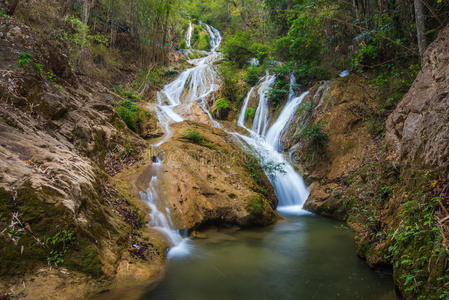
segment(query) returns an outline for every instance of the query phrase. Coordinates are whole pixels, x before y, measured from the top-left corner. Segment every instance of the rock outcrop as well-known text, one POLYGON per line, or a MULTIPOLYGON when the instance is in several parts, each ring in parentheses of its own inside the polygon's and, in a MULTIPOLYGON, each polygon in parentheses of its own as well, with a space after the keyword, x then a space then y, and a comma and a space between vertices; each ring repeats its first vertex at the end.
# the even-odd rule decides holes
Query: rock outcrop
POLYGON ((220 129, 189 121, 172 125, 173 135, 162 147, 164 154, 163 190, 167 201, 177 217, 179 228, 196 228, 206 225, 235 225, 242 226, 267 225, 273 223, 279 216, 273 211, 277 204, 273 188, 267 178, 261 170, 257 170, 258 163, 242 150, 233 137, 220 129), (261 182, 257 182, 256 178, 261 182))
POLYGON ((402 165, 408 168, 427 169, 438 172, 444 175, 448 175, 449 167, 449 50, 449 26, 440 32, 439 37, 427 49, 424 57, 422 70, 418 75, 412 87, 388 119, 387 124, 386 141, 392 157, 400 161, 402 165))

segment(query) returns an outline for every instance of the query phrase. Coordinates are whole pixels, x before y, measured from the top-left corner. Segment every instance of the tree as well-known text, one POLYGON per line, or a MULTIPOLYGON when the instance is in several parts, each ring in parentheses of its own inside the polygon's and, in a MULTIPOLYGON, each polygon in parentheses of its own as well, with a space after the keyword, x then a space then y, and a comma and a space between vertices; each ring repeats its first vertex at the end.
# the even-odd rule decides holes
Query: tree
POLYGON ((427 47, 427 43, 425 35, 425 17, 423 11, 423 5, 421 0, 414 0, 416 23, 417 31, 418 47, 421 60, 423 56, 426 48, 427 47))
MULTIPOLYGON (((90 0, 84 0, 83 2, 83 6, 82 21, 83 25, 87 27, 88 26, 89 14, 89 4, 90 0)), ((83 58, 85 49, 85 45, 84 42, 81 46, 81 50, 78 62, 78 65, 81 65, 81 62, 83 58)), ((87 36, 87 30, 84 30, 82 33, 83 36, 82 37, 83 41, 86 40, 87 36)), ((92 0, 92 4, 93 2, 95 0, 92 0)))

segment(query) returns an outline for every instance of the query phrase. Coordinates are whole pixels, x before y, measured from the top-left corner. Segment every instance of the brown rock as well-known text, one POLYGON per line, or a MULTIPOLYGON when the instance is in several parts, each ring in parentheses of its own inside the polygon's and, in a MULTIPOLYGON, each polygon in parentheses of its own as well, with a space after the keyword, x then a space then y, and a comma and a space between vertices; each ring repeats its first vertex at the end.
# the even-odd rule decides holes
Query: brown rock
POLYGON ((449 26, 440 32, 439 37, 427 49, 423 62, 423 67, 412 87, 388 119, 386 136, 387 146, 393 159, 398 160, 405 166, 421 169, 436 169, 444 173, 449 167, 449 38, 449 26))
POLYGON ((245 165, 245 154, 229 135, 220 129, 197 123, 188 121, 172 125, 173 135, 169 141, 162 146, 165 153, 165 157, 163 169, 163 188, 169 205, 176 214, 179 228, 195 228, 210 223, 215 223, 223 225, 236 225, 240 226, 265 225, 273 223, 278 217, 273 208, 277 205, 273 189, 267 178, 263 174, 263 184, 266 190, 264 195, 261 189, 252 178, 249 170, 245 165), (185 138, 185 134, 189 131, 197 131, 204 140, 198 144, 185 138), (253 210, 252 205, 258 209, 253 210))

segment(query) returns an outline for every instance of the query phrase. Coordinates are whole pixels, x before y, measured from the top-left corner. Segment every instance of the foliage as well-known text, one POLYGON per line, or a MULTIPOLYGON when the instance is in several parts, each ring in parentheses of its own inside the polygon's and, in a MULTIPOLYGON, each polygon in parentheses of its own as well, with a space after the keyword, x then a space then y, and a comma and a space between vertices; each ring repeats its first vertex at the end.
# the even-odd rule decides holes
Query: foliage
POLYGON ((210 51, 211 47, 210 40, 210 36, 208 33, 202 32, 201 33, 197 41, 193 44, 195 49, 203 50, 206 51, 210 51))
POLYGON ((286 173, 284 169, 285 163, 279 163, 272 161, 267 161, 258 151, 252 151, 247 153, 245 161, 245 164, 250 173, 251 176, 258 185, 262 185, 262 174, 265 173, 270 179, 274 179, 278 173, 284 174, 286 173))
POLYGON ((331 79, 329 72, 326 68, 319 66, 316 62, 306 63, 294 66, 294 74, 297 80, 302 86, 307 87, 318 81, 331 79))
POLYGON ((241 80, 239 71, 235 65, 230 63, 222 63, 219 68, 220 74, 222 78, 223 88, 223 93, 224 97, 232 102, 236 103, 240 103, 244 98, 246 94, 246 91, 241 84, 241 80))
MULTIPOLYGON (((388 249, 389 253, 389 257, 397 270, 401 270, 401 274, 400 280, 408 297, 414 297, 419 294, 423 288, 425 283, 430 279, 430 273, 432 261, 437 261, 449 256, 449 251, 444 248, 442 241, 441 230, 435 218, 435 212, 438 207, 438 203, 440 199, 435 197, 421 201, 414 199, 416 197, 403 194, 405 201, 401 206, 399 216, 402 221, 396 231, 388 234, 387 239, 391 240, 392 242, 388 249)), ((438 285, 443 284, 442 279, 438 285)), ((443 289, 439 293, 443 293, 443 289)))
POLYGON ((246 71, 245 80, 246 82, 252 86, 253 86, 258 82, 260 77, 262 73, 262 71, 261 67, 253 66, 249 66, 246 71))
POLYGON ((216 118, 217 117, 219 119, 224 119, 226 118, 229 111, 230 105, 227 99, 223 98, 219 98, 215 103, 213 107, 213 111, 212 112, 216 118))
POLYGON ((61 265, 64 261, 64 257, 70 249, 71 246, 75 238, 73 233, 66 230, 64 230, 57 233, 53 236, 45 239, 45 245, 50 249, 49 256, 47 259, 49 263, 52 263, 56 265, 61 265))
POLYGON ((195 26, 192 33, 191 40, 191 44, 193 45, 199 40, 200 36, 200 31, 198 26, 195 26))
POLYGON ((255 115, 256 110, 254 108, 250 107, 248 107, 246 113, 245 112, 246 119, 253 119, 255 115))
POLYGON ((275 81, 269 93, 269 97, 273 104, 273 107, 276 109, 286 100, 289 93, 289 82, 290 66, 285 64, 280 66, 275 67, 273 71, 276 76, 275 81))
POLYGON ((224 41, 223 52, 226 58, 238 65, 240 68, 247 64, 249 60, 253 57, 253 53, 250 48, 249 37, 242 32, 238 32, 232 36, 228 36, 224 41))
POLYGON ((225 110, 229 108, 230 106, 229 102, 224 98, 220 98, 222 99, 217 100, 214 107, 214 112, 216 111, 225 110))
POLYGON ((64 39, 67 41, 79 46, 84 46, 84 47, 88 46, 88 41, 87 37, 89 29, 88 25, 84 25, 80 19, 75 17, 66 17, 65 20, 67 22, 72 26, 73 32, 71 33, 67 32, 65 35, 64 39))
POLYGON ((188 130, 184 135, 185 138, 191 142, 199 145, 203 144, 205 140, 203 136, 201 135, 199 131, 195 130, 188 130))
POLYGON ((253 43, 253 44, 250 49, 250 50, 253 54, 259 61, 261 64, 270 56, 271 52, 272 51, 270 46, 264 44, 258 43, 253 43))
POLYGON ((187 43, 185 39, 181 39, 180 43, 179 44, 180 49, 187 49, 187 43))
POLYGON ((125 100, 127 101, 123 101, 117 108, 117 111, 120 117, 125 123, 128 127, 130 129, 136 132, 139 132, 142 128, 142 124, 145 114, 143 110, 135 105, 134 103, 129 100, 125 100))
POLYGON ((113 88, 114 92, 115 92, 124 98, 130 101, 135 102, 140 102, 142 99, 142 97, 136 94, 135 94, 131 91, 127 90, 120 86, 116 86, 118 87, 113 88))
POLYGON ((324 125, 317 123, 313 123, 308 125, 300 131, 299 136, 301 138, 308 143, 308 148, 311 152, 315 153, 319 153, 330 144, 328 142, 328 135, 323 131, 324 125))
POLYGON ((23 68, 28 65, 32 62, 32 54, 23 52, 19 55, 18 64, 21 68, 23 68))

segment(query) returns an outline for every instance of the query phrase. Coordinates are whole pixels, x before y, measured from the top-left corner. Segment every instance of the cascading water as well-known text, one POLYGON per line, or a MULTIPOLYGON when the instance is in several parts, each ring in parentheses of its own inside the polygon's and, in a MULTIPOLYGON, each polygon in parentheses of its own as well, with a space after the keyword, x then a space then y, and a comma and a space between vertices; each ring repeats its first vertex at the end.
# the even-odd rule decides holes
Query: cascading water
MULTIPOLYGON (((281 144, 281 134, 290 122, 297 108, 307 94, 307 92, 296 98, 294 96, 293 86, 295 82, 294 76, 291 76, 289 99, 276 122, 270 128, 266 136, 263 135, 264 131, 263 127, 266 127, 269 121, 268 116, 263 121, 253 127, 250 137, 239 134, 236 134, 242 139, 266 161, 270 161, 277 165, 279 164, 283 166, 283 172, 277 171, 269 176, 279 200, 278 210, 289 213, 295 213, 302 212, 302 207, 309 194, 308 190, 304 183, 303 179, 296 172, 293 167, 285 158, 280 146, 281 144)), ((259 111, 268 111, 267 95, 266 94, 274 81, 274 78, 270 78, 261 85, 262 93, 259 89, 259 111)), ((242 110, 239 120, 238 125, 245 128, 244 123, 245 114, 242 110)), ((249 94, 244 104, 245 112, 246 110, 247 102, 251 94, 249 94)), ((252 89, 249 93, 253 93, 252 89)))
POLYGON ((189 25, 186 36, 186 42, 187 48, 191 48, 191 39, 193 30, 193 26, 191 22, 192 21, 189 21, 189 25))
POLYGON ((221 42, 221 35, 219 31, 211 26, 206 24, 206 28, 210 36, 211 52, 215 52, 216 50, 219 46, 221 42))
POLYGON ((269 115, 268 96, 268 92, 271 88, 271 87, 275 80, 275 76, 269 75, 268 72, 265 78, 258 91, 259 97, 259 105, 255 113, 255 117, 254 118, 252 131, 261 136, 265 135, 269 121, 269 115))
MULTIPOLYGON (((250 137, 235 133, 231 133, 247 143, 250 147, 256 151, 267 161, 283 165, 284 172, 276 172, 270 178, 279 201, 279 210, 285 211, 292 210, 297 211, 302 209, 302 205, 308 196, 308 191, 302 179, 285 158, 279 147, 281 134, 293 116, 296 109, 306 94, 295 98, 293 90, 294 79, 291 75, 291 88, 288 102, 277 121, 272 125, 265 138, 269 123, 269 116, 268 93, 275 80, 275 76, 267 74, 263 79, 258 90, 259 103, 255 116, 252 130, 246 128, 244 124, 246 111, 249 100, 255 89, 251 89, 246 99, 237 124, 252 133, 250 137)), ((221 127, 219 123, 214 120, 209 110, 206 99, 220 88, 216 83, 216 73, 212 65, 221 56, 216 51, 221 42, 221 34, 214 28, 206 24, 207 30, 211 38, 211 51, 206 57, 189 61, 196 66, 181 73, 176 80, 165 86, 157 95, 158 104, 155 106, 156 114, 166 133, 163 139, 155 145, 160 146, 171 137, 170 122, 182 122, 185 118, 185 107, 197 102, 208 115, 214 126, 221 127)), ((170 217, 170 212, 168 208, 163 209, 164 205, 159 196, 157 188, 159 181, 158 173, 162 162, 158 161, 153 164, 157 174, 151 180, 147 193, 142 193, 142 197, 146 199, 151 211, 151 225, 165 234, 173 246, 169 252, 169 257, 190 253, 188 239, 184 239, 174 227, 170 217)))
POLYGON ((182 256, 188 254, 190 251, 190 247, 188 243, 188 239, 183 238, 178 230, 174 230, 174 225, 170 216, 171 214, 169 209, 165 207, 165 212, 163 212, 164 208, 164 205, 159 197, 159 180, 158 178, 160 174, 161 161, 157 157, 152 166, 155 176, 151 178, 147 191, 139 193, 141 197, 151 209, 150 218, 151 220, 149 225, 163 233, 168 239, 172 246, 168 254, 169 258, 177 256, 182 256))
MULTIPOLYGON (((174 81, 164 87, 157 95, 157 103, 154 107, 157 117, 165 132, 163 139, 158 142, 155 146, 160 146, 168 140, 171 136, 170 122, 182 122, 185 118, 185 108, 187 108, 193 103, 198 103, 208 115, 212 122, 216 127, 221 125, 213 119, 209 111, 206 99, 220 87, 216 83, 217 75, 212 65, 221 55, 214 51, 219 47, 222 38, 218 30, 206 24, 206 26, 211 38, 211 51, 206 57, 189 61, 194 67, 186 70, 179 75, 174 81)), ((168 253, 168 257, 182 256, 188 254, 190 251, 189 239, 182 237, 179 231, 174 229, 175 227, 170 216, 171 212, 159 197, 160 194, 158 190, 160 174, 161 162, 158 158, 152 165, 155 174, 150 181, 149 187, 146 193, 141 193, 141 197, 146 201, 151 210, 151 221, 149 225, 165 234, 169 240, 172 246, 168 253)), ((191 32, 194 28, 190 22, 186 39, 187 45, 191 47, 191 32)))
POLYGON ((244 101, 243 107, 242 107, 237 124, 239 126, 244 128, 248 130, 248 128, 244 125, 247 110, 248 104, 255 87, 252 87, 246 97, 244 101))

